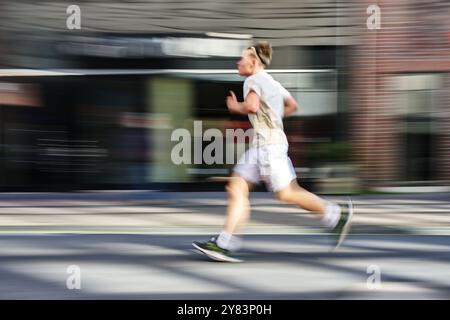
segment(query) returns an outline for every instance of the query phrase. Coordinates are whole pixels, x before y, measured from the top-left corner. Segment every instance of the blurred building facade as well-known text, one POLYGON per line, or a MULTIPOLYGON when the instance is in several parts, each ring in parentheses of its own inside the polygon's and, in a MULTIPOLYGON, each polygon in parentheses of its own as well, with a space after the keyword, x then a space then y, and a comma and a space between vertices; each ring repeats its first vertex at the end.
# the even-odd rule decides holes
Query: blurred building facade
MULTIPOLYGON (((356 159, 359 164, 361 177, 368 183, 400 182, 405 185, 438 184, 448 185, 450 165, 449 149, 450 107, 449 95, 450 67, 450 3, 446 1, 385 1, 376 1, 381 9, 381 29, 361 32, 361 37, 352 51, 352 125, 352 138, 356 159)), ((374 1, 361 1, 367 8, 374 1)))
POLYGON ((338 1, 316 0, 266 2, 256 1, 177 1, 173 2, 139 1, 76 1, 81 10, 81 30, 68 30, 66 26, 68 2, 19 0, 1 2, 0 61, 2 68, 67 69, 60 73, 21 74, 5 72, 0 80, 2 143, 3 188, 39 181, 88 187, 100 182, 109 185, 142 186, 149 182, 191 182, 229 173, 229 167, 175 166, 170 163, 170 131, 177 127, 191 128, 194 120, 202 120, 206 127, 225 128, 245 128, 248 124, 244 117, 229 117, 222 101, 230 88, 240 94, 243 79, 232 74, 239 51, 252 41, 262 39, 271 41, 275 49, 273 75, 299 99, 302 109, 295 117, 286 120, 286 128, 291 144, 291 156, 301 178, 324 178, 329 181, 343 173, 360 179, 363 186, 447 184, 450 179, 449 25, 447 21, 450 5, 444 1, 338 1), (374 3, 381 7, 381 30, 371 30, 367 28, 368 7, 374 3), (59 153, 58 142, 71 151, 59 153))

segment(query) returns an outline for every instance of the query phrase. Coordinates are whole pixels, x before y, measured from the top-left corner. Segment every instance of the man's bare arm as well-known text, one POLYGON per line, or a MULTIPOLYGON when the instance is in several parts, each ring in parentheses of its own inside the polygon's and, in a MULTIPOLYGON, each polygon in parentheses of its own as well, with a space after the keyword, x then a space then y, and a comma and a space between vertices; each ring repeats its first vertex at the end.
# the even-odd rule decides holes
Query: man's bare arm
POLYGON ((284 98, 284 117, 286 117, 294 113, 298 110, 298 104, 292 96, 291 96, 284 98))
POLYGON ((258 111, 260 104, 260 99, 258 95, 253 91, 251 91, 243 102, 238 102, 234 92, 230 91, 230 96, 227 97, 226 103, 229 110, 232 113, 244 114, 255 113, 258 111))

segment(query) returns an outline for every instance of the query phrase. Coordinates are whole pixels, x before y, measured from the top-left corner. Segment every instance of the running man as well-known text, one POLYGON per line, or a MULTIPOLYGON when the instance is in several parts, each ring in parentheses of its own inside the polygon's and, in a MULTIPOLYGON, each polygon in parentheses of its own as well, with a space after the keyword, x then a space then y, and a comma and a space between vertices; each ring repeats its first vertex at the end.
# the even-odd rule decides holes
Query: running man
POLYGON ((273 79, 264 69, 270 65, 272 57, 272 48, 268 42, 260 42, 255 45, 244 50, 237 66, 240 75, 247 77, 244 83, 244 101, 239 103, 232 90, 226 100, 227 107, 231 113, 244 114, 248 116, 254 130, 254 134, 251 146, 238 162, 226 188, 229 200, 225 225, 221 233, 206 242, 193 242, 193 246, 214 260, 234 262, 241 261, 232 257, 232 253, 238 250, 241 245, 241 240, 237 235, 249 218, 250 212, 249 193, 254 185, 262 180, 280 201, 296 205, 303 209, 319 215, 324 226, 330 229, 334 237, 334 247, 337 248, 345 238, 349 230, 353 211, 351 200, 344 207, 326 201, 300 187, 296 180, 296 174, 288 154, 288 142, 284 132, 282 118, 294 113, 298 108, 298 104, 286 89, 278 82, 273 79))

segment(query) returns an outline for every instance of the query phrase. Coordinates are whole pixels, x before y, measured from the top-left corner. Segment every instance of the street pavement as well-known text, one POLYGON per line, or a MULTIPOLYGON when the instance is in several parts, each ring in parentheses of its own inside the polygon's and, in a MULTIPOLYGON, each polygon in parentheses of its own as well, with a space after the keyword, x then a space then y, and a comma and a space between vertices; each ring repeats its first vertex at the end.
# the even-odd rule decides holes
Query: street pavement
MULTIPOLYGON (((192 250, 191 241, 206 239, 219 231, 223 222, 226 200, 225 193, 168 193, 145 191, 68 193, 1 193, 0 199, 0 299, 319 299, 450 299, 450 194, 394 195, 353 196, 356 212, 352 234, 337 252, 330 252, 330 238, 316 218, 293 206, 280 204, 266 193, 254 193, 251 198, 252 218, 244 232, 245 246, 238 256, 246 262, 235 264, 211 262, 192 250)), ((330 196, 325 199, 341 202, 347 198, 330 196)))

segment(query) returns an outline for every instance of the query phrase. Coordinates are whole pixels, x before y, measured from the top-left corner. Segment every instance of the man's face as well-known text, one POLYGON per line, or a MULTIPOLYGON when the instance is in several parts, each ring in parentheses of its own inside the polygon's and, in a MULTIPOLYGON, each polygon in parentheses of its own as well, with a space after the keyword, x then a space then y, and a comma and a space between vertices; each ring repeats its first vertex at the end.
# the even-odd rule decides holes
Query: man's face
POLYGON ((239 72, 239 75, 244 76, 248 76, 253 74, 253 71, 255 67, 256 62, 256 58, 250 54, 250 50, 246 49, 247 50, 244 50, 241 56, 241 57, 237 63, 237 67, 239 72))

